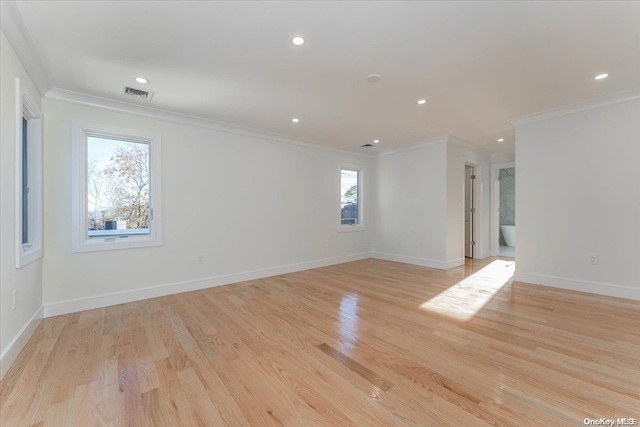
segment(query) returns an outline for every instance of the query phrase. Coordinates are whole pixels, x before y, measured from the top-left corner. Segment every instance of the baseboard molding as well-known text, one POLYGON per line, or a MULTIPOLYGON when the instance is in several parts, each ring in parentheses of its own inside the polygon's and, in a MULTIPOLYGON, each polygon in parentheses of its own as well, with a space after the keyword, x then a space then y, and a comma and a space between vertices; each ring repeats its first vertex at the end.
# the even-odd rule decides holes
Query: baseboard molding
POLYGON ((44 312, 44 306, 41 306, 27 322, 21 330, 0 354, 0 380, 2 379, 13 363, 32 335, 39 325, 43 318, 44 312))
POLYGON ((444 261, 415 257, 400 255, 376 252, 372 252, 371 257, 373 258, 409 264, 432 268, 446 270, 462 265, 464 262, 463 258, 450 261, 444 261))
POLYGON ((640 300, 640 288, 633 288, 625 286, 596 282, 565 278, 556 276, 530 273, 518 273, 517 268, 514 281, 534 284, 595 294, 635 300, 640 300))
POLYGON ((477 259, 483 259, 488 257, 491 256, 491 251, 483 251, 485 252, 482 252, 477 256, 473 258, 477 259))
POLYGON ((460 258, 447 261, 446 264, 447 267, 446 268, 447 270, 461 266, 465 264, 465 257, 460 258))
POLYGON ((366 252, 347 256, 331 258, 252 271, 212 277, 189 281, 167 284, 128 291, 119 292, 65 301, 51 303, 45 305, 44 316, 49 317, 120 304, 169 295, 241 282, 274 276, 349 262, 370 258, 370 253, 366 252))

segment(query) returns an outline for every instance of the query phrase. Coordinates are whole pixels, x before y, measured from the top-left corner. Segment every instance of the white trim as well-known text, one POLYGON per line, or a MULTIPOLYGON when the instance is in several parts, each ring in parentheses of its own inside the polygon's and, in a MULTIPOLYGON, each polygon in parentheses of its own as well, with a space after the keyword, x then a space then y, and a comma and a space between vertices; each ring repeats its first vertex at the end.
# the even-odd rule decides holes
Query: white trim
POLYGON ((505 152, 500 152, 491 154, 491 158, 490 163, 493 164, 509 162, 514 162, 515 160, 515 151, 503 151, 505 152))
POLYGON ((20 79, 16 77, 15 82, 16 148, 15 163, 15 268, 19 269, 43 256, 43 197, 42 148, 42 115, 38 105, 21 85, 20 79), (23 194, 22 190, 23 180, 22 168, 23 158, 23 116, 28 120, 27 128, 28 158, 29 167, 28 172, 29 193, 28 198, 28 228, 30 236, 28 240, 29 246, 25 247, 22 242, 23 214, 23 194))
POLYGON ((440 144, 450 142, 464 148, 478 152, 484 155, 491 156, 492 151, 485 147, 462 139, 451 134, 425 140, 418 141, 397 149, 391 149, 378 153, 377 156, 380 156, 405 152, 440 144))
POLYGON ((0 355, 0 380, 2 379, 22 350, 39 325, 44 313, 44 306, 41 306, 31 317, 10 343, 3 349, 0 355))
POLYGON ((516 270, 514 282, 522 282, 551 287, 614 297, 636 300, 640 300, 640 288, 636 288, 620 285, 566 278, 562 277, 541 274, 527 273, 520 273, 516 270))
POLYGON ((449 135, 442 136, 425 140, 419 141, 397 149, 392 149, 378 153, 377 157, 390 154, 396 154, 419 149, 440 144, 445 143, 449 140, 449 135))
POLYGON ((491 165, 491 210, 490 219, 491 217, 490 234, 491 241, 490 244, 490 252, 491 256, 499 256, 499 205, 500 201, 499 194, 499 170, 507 168, 516 167, 515 162, 506 162, 504 163, 496 163, 491 165))
POLYGON ((347 232, 353 232, 362 231, 366 230, 366 227, 362 225, 339 225, 338 233, 339 231, 340 233, 347 232))
POLYGON ((480 253, 479 256, 475 257, 475 259, 484 259, 490 256, 491 256, 490 251, 484 251, 480 253))
POLYGON ((613 104, 624 102, 640 98, 640 88, 627 91, 570 105, 569 105, 540 112, 524 116, 513 118, 507 121, 515 127, 540 121, 559 117, 613 104))
POLYGON ((53 88, 45 94, 44 98, 51 100, 96 108, 108 111, 169 122, 218 131, 231 134, 263 139, 278 142, 314 148, 362 157, 371 158, 373 155, 307 141, 269 132, 198 117, 150 107, 137 105, 110 99, 57 88, 53 88))
POLYGON ((464 264, 464 257, 448 261, 436 260, 416 257, 401 255, 376 252, 371 252, 371 258, 372 258, 420 266, 442 270, 446 270, 457 267, 464 264))
POLYGON ((446 263, 446 267, 445 269, 447 270, 461 266, 465 264, 465 258, 463 255, 463 257, 447 261, 446 263))
POLYGON ((487 156, 491 156, 492 151, 487 148, 471 142, 462 139, 453 135, 448 135, 448 142, 456 144, 467 149, 479 152, 487 156))
POLYGON ((463 257, 466 257, 465 247, 466 239, 465 221, 466 199, 466 195, 465 193, 466 187, 465 183, 466 179, 466 166, 468 165, 474 167, 474 174, 476 177, 473 184, 474 186, 475 215, 473 217, 473 240, 476 244, 472 251, 473 255, 473 259, 477 259, 476 252, 480 253, 482 242, 481 224, 483 224, 482 217, 483 206, 482 202, 484 195, 484 191, 482 179, 482 167, 480 162, 474 159, 463 157, 463 166, 462 170, 463 178, 463 196, 462 200, 463 204, 462 215, 462 251, 463 257))
POLYGON ((45 317, 48 317, 114 305, 185 292, 269 277, 338 264, 366 259, 371 255, 367 252, 357 254, 281 266, 264 269, 218 276, 182 282, 166 284, 146 288, 107 294, 52 303, 45 306, 45 317))
POLYGON ((31 80, 33 82, 41 97, 52 87, 50 78, 38 55, 31 38, 26 28, 23 20, 15 1, 4 0, 0 2, 0 26, 31 80))
POLYGON ((162 245, 162 220, 161 183, 162 179, 161 168, 161 138, 159 134, 101 124, 72 121, 72 204, 71 227, 72 253, 95 251, 125 249, 158 246, 162 245), (88 238, 86 233, 87 229, 86 214, 87 138, 91 134, 109 138, 129 140, 138 140, 149 144, 150 166, 150 207, 153 211, 149 235, 143 236, 130 236, 125 240, 108 241, 108 239, 88 238))

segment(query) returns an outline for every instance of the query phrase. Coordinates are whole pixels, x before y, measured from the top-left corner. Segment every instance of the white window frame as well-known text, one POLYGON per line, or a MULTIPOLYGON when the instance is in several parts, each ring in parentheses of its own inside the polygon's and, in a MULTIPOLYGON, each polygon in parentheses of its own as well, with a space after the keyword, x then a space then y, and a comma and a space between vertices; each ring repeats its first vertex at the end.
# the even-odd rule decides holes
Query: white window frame
POLYGON ((72 253, 150 247, 162 245, 161 186, 161 139, 159 134, 101 124, 92 123, 72 122, 72 253), (122 239, 115 237, 89 237, 87 223, 87 140, 88 136, 136 142, 149 144, 149 157, 150 177, 149 184, 150 220, 149 235, 128 235, 126 239, 122 239))
POLYGON ((337 231, 342 232, 361 231, 365 229, 364 222, 364 200, 363 185, 364 167, 359 165, 347 164, 342 164, 339 171, 340 181, 340 189, 341 187, 341 182, 342 170, 356 171, 358 174, 357 186, 358 185, 358 224, 342 224, 341 218, 342 202, 342 195, 340 190, 338 200, 338 221, 339 227, 337 231))
POLYGON ((42 247, 43 226, 42 213, 42 116, 39 106, 27 91, 21 87, 20 79, 16 77, 15 84, 16 110, 16 163, 15 217, 16 268, 21 268, 42 257, 43 252, 42 247), (23 117, 27 119, 27 130, 28 194, 28 242, 23 244, 23 188, 23 117))

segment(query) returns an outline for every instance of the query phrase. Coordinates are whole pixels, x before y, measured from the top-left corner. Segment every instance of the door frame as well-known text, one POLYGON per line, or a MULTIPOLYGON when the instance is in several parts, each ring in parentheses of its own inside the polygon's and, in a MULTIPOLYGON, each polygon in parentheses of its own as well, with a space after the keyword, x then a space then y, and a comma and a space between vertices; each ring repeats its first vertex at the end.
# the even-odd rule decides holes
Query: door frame
POLYGON ((473 181, 473 189, 475 209, 472 226, 472 238, 475 243, 472 253, 472 259, 480 259, 484 256, 482 250, 481 233, 478 226, 481 224, 483 191, 482 180, 482 167, 480 163, 474 159, 463 158, 462 179, 462 229, 461 237, 462 257, 464 260, 466 256, 465 247, 466 240, 465 225, 466 197, 465 189, 466 171, 466 166, 470 166, 474 168, 474 173, 476 177, 473 181))
POLYGON ((499 256, 499 223, 500 217, 499 213, 500 199, 499 195, 500 193, 499 170, 503 169, 514 168, 516 167, 515 161, 513 162, 508 162, 492 164, 491 179, 491 208, 491 243, 490 247, 492 256, 499 256))

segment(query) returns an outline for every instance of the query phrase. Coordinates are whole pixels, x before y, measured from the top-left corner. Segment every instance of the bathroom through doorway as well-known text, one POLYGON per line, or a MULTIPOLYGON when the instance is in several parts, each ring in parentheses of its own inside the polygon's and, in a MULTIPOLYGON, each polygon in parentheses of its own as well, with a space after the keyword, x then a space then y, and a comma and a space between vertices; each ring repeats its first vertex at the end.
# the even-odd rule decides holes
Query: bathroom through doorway
POLYGON ((494 182, 493 201, 492 239, 491 248, 492 255, 513 258, 516 256, 516 168, 514 162, 493 165, 492 176, 494 182))

